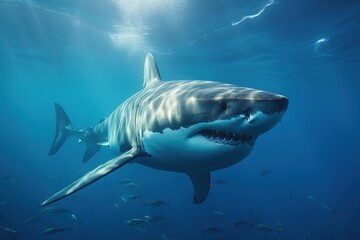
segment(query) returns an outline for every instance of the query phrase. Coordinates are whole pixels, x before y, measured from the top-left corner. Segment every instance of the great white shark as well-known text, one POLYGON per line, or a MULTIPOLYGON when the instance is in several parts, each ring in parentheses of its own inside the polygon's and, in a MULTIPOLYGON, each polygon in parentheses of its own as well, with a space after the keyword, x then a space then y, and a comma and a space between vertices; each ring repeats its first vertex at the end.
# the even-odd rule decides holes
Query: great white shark
POLYGON ((56 128, 55 137, 48 155, 54 155, 61 147, 68 137, 74 136, 89 146, 82 161, 87 161, 103 146, 109 146, 117 156, 97 167, 44 201, 40 206, 45 206, 61 199, 87 186, 128 163, 138 163, 153 168, 169 171, 185 173, 190 177, 194 190, 194 203, 201 203, 206 199, 210 186, 210 172, 231 166, 246 158, 252 150, 258 137, 272 128, 280 121, 288 106, 288 99, 281 95, 219 82, 192 80, 170 81, 162 81, 157 65, 152 55, 148 53, 145 59, 143 89, 130 97, 105 119, 93 127, 85 129, 77 129, 73 128, 68 116, 60 105, 55 102, 56 120, 56 128))

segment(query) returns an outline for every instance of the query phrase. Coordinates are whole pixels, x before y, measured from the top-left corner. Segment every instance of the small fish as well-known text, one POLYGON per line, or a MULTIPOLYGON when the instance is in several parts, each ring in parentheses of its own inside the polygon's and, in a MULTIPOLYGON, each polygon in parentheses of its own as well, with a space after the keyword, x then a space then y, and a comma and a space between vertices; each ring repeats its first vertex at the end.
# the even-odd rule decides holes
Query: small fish
POLYGON ((70 215, 71 220, 72 218, 78 225, 80 229, 82 225, 82 221, 80 221, 74 213, 70 215))
POLYGON ((220 185, 224 185, 228 184, 228 182, 222 179, 218 179, 220 180, 215 181, 215 184, 220 185))
POLYGON ((11 239, 14 240, 18 237, 17 236, 21 234, 22 233, 14 229, 7 227, 3 227, 2 230, 6 232, 7 232, 8 235, 11 236, 11 239))
POLYGON ((121 198, 121 199, 124 203, 128 203, 128 199, 124 196, 119 197, 121 198))
POLYGON ((212 227, 208 228, 203 229, 205 228, 202 229, 203 234, 207 234, 205 233, 212 234, 218 234, 222 233, 222 230, 219 228, 215 227, 212 227))
POLYGON ((114 207, 118 209, 119 209, 119 207, 118 203, 114 203, 114 207))
POLYGON ((128 179, 121 179, 117 182, 124 185, 126 184, 133 183, 134 183, 132 180, 128 179))
POLYGON ((137 200, 137 199, 141 200, 142 198, 142 196, 140 195, 129 194, 128 196, 127 194, 127 199, 132 200, 137 200))
POLYGON ((254 224, 257 223, 263 223, 262 217, 260 216, 256 213, 249 211, 247 213, 248 216, 254 219, 254 224))
POLYGON ((273 231, 274 229, 267 225, 263 224, 259 224, 255 225, 256 229, 263 231, 273 231))
POLYGON ((158 222, 162 221, 169 220, 165 215, 159 214, 156 214, 152 215, 145 215, 144 218, 145 219, 150 222, 158 222))
POLYGON ((310 195, 307 196, 308 199, 313 201, 317 201, 316 198, 310 195))
POLYGON ((8 201, 6 200, 2 200, 4 201, 0 202, 0 206, 2 206, 8 203, 8 201))
POLYGON ((126 203, 130 200, 134 200, 138 199, 141 200, 142 198, 142 196, 141 195, 129 194, 123 194, 121 197, 122 201, 125 203, 126 203))
POLYGON ((243 220, 236 222, 232 225, 235 225, 233 226, 239 229, 249 229, 254 230, 255 228, 254 223, 246 221, 241 221, 243 220))
POLYGON ((215 210, 217 211, 212 211, 211 214, 215 216, 224 216, 225 214, 221 211, 215 210))
POLYGON ((124 183, 124 187, 129 188, 127 189, 131 190, 136 187, 136 188, 141 186, 132 182, 126 184, 125 184, 124 183))
POLYGON ((327 205, 320 201, 318 201, 318 204, 322 207, 329 212, 336 214, 338 214, 337 210, 334 208, 327 205))
POLYGON ((44 230, 41 234, 42 235, 51 235, 57 233, 62 232, 67 230, 72 231, 71 227, 50 227, 52 228, 48 228, 44 230))
POLYGON ((143 233, 147 230, 145 228, 138 226, 137 229, 139 232, 143 233))
POLYGON ((13 234, 18 234, 18 231, 8 227, 3 227, 2 230, 4 230, 6 232, 13 234))
POLYGON ((130 219, 124 222, 127 223, 125 224, 132 226, 137 225, 141 225, 149 221, 145 219, 139 219, 133 218, 135 219, 130 219))
POLYGON ((165 202, 161 200, 152 200, 152 201, 145 203, 147 202, 144 202, 144 206, 149 206, 156 207, 167 206, 169 209, 170 205, 170 204, 165 202))
POLYGON ((263 169, 259 174, 262 176, 270 175, 272 173, 270 168, 268 169, 263 169))
POLYGON ((49 177, 53 182, 57 182, 59 180, 57 178, 51 175, 49 177))
POLYGON ((336 214, 338 214, 337 210, 334 208, 329 206, 318 199, 310 195, 308 195, 307 198, 312 201, 313 201, 323 208, 329 212, 336 214))
POLYGON ((160 236, 162 240, 169 240, 167 236, 165 234, 161 234, 160 236))
POLYGON ((26 225, 34 222, 39 220, 44 216, 41 215, 37 215, 39 216, 35 216, 27 219, 23 224, 24 225, 26 225))
POLYGON ((286 226, 279 222, 277 222, 274 226, 274 228, 273 229, 278 232, 279 232, 286 229, 286 226))
POLYGON ((53 207, 49 207, 44 209, 41 211, 47 214, 50 213, 60 214, 64 213, 68 213, 70 210, 66 208, 59 208, 53 207))

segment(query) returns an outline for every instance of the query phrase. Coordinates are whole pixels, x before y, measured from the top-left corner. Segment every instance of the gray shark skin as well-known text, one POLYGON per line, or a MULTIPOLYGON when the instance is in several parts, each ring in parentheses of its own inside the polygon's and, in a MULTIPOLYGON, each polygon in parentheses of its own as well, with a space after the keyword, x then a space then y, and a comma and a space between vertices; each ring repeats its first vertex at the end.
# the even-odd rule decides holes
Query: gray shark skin
POLYGON ((194 190, 194 203, 199 203, 204 201, 208 194, 210 186, 210 172, 231 166, 245 158, 252 150, 258 137, 272 128, 280 121, 288 106, 288 99, 284 96, 254 89, 246 88, 218 82, 193 80, 173 81, 162 81, 156 63, 152 55, 148 53, 145 59, 144 74, 144 88, 129 98, 105 119, 92 128, 84 129, 74 129, 63 108, 55 102, 56 118, 56 128, 55 137, 49 155, 55 154, 61 147, 68 137, 74 136, 87 145, 88 149, 84 156, 83 161, 87 161, 103 146, 108 146, 114 151, 116 157, 104 163, 44 201, 40 206, 45 206, 61 199, 81 189, 130 162, 134 162, 158 169, 185 173, 190 177, 194 190))

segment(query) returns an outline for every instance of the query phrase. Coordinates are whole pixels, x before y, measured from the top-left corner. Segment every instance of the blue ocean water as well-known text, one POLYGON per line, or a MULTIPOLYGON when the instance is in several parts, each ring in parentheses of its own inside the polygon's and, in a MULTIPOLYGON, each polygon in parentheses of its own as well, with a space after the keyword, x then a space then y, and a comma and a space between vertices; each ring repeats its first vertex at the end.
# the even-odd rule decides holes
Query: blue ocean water
POLYGON ((151 1, 97 0, 52 1, 0 0, 0 239, 186 239, 360 239, 360 165, 359 161, 360 133, 360 2, 348 0, 314 1, 226 1, 155 0, 151 1), (115 155, 105 148, 86 164, 81 162, 85 147, 74 138, 70 138, 55 156, 47 155, 53 139, 55 120, 53 102, 61 103, 76 128, 94 126, 126 99, 142 88, 144 57, 150 51, 156 59, 163 80, 195 79, 219 81, 283 94, 289 98, 289 107, 281 123, 259 138, 253 152, 246 159, 231 167, 213 172, 209 196, 204 203, 197 205, 192 204, 193 190, 188 177, 183 174, 161 171, 134 164, 129 164, 77 193, 51 206, 69 209, 64 213, 44 213, 39 204, 52 194, 115 155), (136 227, 126 225, 124 221, 150 214, 165 214, 165 220, 136 227), (166 201, 171 207, 151 208, 141 202, 155 199, 166 201), (42 237, 41 232, 50 227, 67 227, 72 229, 42 237), (122 179, 132 179, 139 187, 130 191, 118 183, 122 179), (121 196, 128 193, 141 195, 142 199, 124 202, 121 196), (255 223, 270 226, 274 231, 264 231, 256 227, 255 223), (239 227, 239 221, 255 224, 248 227, 239 227), (81 226, 70 216, 73 214, 82 222, 81 226), (40 216, 33 221, 25 224, 28 219, 40 216), (216 184, 221 179, 225 184, 216 184))

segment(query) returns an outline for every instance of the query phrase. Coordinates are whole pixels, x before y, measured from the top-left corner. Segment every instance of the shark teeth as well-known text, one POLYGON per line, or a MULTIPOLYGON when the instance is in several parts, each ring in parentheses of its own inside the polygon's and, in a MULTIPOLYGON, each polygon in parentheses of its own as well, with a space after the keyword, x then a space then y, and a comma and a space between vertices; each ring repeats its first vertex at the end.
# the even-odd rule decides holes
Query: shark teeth
POLYGON ((221 131, 213 130, 206 129, 199 132, 200 136, 201 135, 210 141, 220 144, 224 144, 234 146, 238 146, 242 144, 246 143, 250 146, 254 146, 256 138, 255 136, 246 135, 242 135, 234 133, 221 131))

